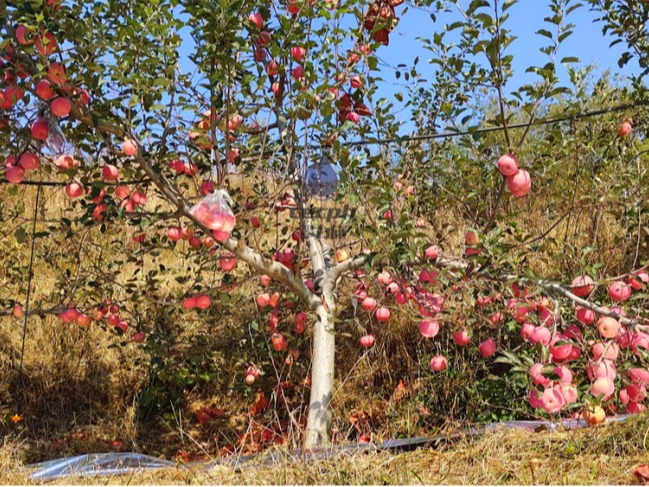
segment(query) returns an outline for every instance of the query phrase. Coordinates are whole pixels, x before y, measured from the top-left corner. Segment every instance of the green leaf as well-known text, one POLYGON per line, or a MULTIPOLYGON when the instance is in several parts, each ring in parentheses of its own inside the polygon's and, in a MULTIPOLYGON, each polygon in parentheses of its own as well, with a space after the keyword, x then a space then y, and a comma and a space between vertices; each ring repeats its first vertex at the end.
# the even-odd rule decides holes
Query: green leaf
POLYGON ((19 227, 15 232, 14 235, 16 239, 16 241, 20 244, 22 244, 26 242, 28 237, 23 227, 19 227))
POLYGON ((502 9, 503 13, 504 12, 512 6, 516 4, 519 1, 517 0, 508 0, 503 4, 502 9))

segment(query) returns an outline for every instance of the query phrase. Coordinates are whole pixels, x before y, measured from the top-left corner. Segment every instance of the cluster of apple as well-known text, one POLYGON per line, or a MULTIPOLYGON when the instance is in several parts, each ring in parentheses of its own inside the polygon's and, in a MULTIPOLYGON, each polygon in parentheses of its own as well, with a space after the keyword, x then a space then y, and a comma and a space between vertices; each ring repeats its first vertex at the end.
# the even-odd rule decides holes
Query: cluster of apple
MULTIPOLYGON (((126 333, 129 328, 128 323, 119 317, 120 307, 110 299, 106 299, 92 314, 92 318, 86 313, 79 311, 75 303, 69 303, 66 308, 59 316, 64 323, 75 323, 80 326, 85 327, 89 327, 93 319, 98 322, 105 319, 109 325, 126 333)), ((211 304, 211 297, 205 294, 199 294, 190 297, 184 300, 183 305, 184 309, 191 309, 196 307, 202 310, 209 308, 211 304)), ((236 256, 230 254, 224 254, 219 257, 219 265, 224 272, 230 272, 235 269, 237 262, 236 256)), ((138 332, 133 335, 134 342, 141 343, 145 340, 145 333, 138 332)), ((14 316, 22 316, 22 306, 15 305, 14 312, 14 316)), ((279 295, 275 298, 279 300, 279 295)))
MULTIPOLYGON (((307 5, 310 9, 314 6, 315 0, 289 0, 288 3, 287 9, 292 16, 296 16, 300 14, 307 5)), ((338 5, 338 0, 324 0, 323 5, 327 10, 332 10, 338 5)))
MULTIPOLYGON (((77 325, 84 327, 88 327, 91 323, 91 318, 87 314, 78 311, 75 303, 68 303, 65 311, 58 315, 61 320, 65 323, 72 323, 76 322, 77 325)), ((103 313, 102 316, 103 319, 103 313)))
MULTIPOLYGON (((289 299, 283 300, 279 292, 266 292, 258 295, 256 299, 257 306, 263 311, 270 309, 270 314, 265 330, 271 334, 271 341, 273 348, 276 352, 281 352, 288 348, 289 342, 286 336, 277 330, 281 320, 282 315, 291 314, 295 306, 294 302, 289 299)), ((308 315, 304 312, 298 312, 295 316, 295 322, 293 330, 296 334, 301 334, 305 332, 308 321, 308 315)), ((287 365, 292 365, 293 361, 299 357, 299 350, 290 350, 286 358, 287 365)), ((260 282, 263 287, 269 287, 272 283, 272 279, 265 274, 260 277, 260 282)), ((252 384, 258 373, 251 377, 250 368, 245 378, 248 384, 252 384)), ((312 284, 305 282, 306 285, 314 286, 312 284)), ((282 316, 286 318, 289 316, 282 316)))
POLYGON ((260 370, 257 366, 253 365, 251 365, 247 368, 245 382, 249 385, 253 384, 260 374, 260 370))
MULTIPOLYGON (((641 331, 629 331, 615 318, 626 315, 621 307, 602 308, 613 316, 602 316, 596 321, 596 312, 587 307, 576 306, 576 320, 583 325, 595 325, 594 333, 599 339, 584 339, 584 333, 594 334, 572 323, 561 332, 557 328, 559 315, 552 311, 556 307, 547 297, 531 300, 529 288, 513 283, 512 288, 513 297, 507 300, 505 312, 492 312, 487 319, 495 327, 501 325, 507 315, 521 325, 521 335, 524 340, 544 347, 550 362, 536 363, 529 373, 536 387, 530 391, 529 401, 532 406, 554 414, 578 400, 578 386, 580 375, 568 366, 580 359, 584 350, 589 349, 589 356, 585 368, 585 374, 590 382, 590 392, 594 399, 608 401, 613 398, 617 374, 616 365, 622 349, 630 348, 637 356, 644 355, 649 348, 649 334, 641 331)), ((435 338, 440 332, 440 323, 433 318, 443 310, 444 299, 440 294, 427 292, 423 285, 436 282, 437 272, 424 269, 419 273, 419 284, 412 285, 383 271, 377 275, 377 283, 386 286, 387 294, 392 294, 397 304, 406 305, 411 299, 417 306, 420 314, 425 318, 419 322, 419 331, 424 338, 435 338)), ((649 372, 641 368, 630 368, 622 378, 623 386, 619 393, 619 399, 629 413, 645 411, 646 386, 649 382, 649 372)), ((649 282, 649 274, 638 270, 623 280, 616 280, 608 285, 608 297, 615 302, 626 302, 634 291, 641 291, 649 282)), ((376 300, 368 295, 369 285, 360 280, 356 286, 355 296, 367 312, 374 313, 379 322, 386 322, 390 316, 389 308, 377 304, 376 300)), ((591 296, 595 290, 595 282, 589 275, 575 277, 570 287, 573 293, 581 298, 591 296)), ((605 416, 605 411, 598 406, 587 410, 582 416, 590 423, 601 422, 605 416)), ((485 359, 496 353, 497 345, 492 338, 479 343, 478 350, 485 359)), ((468 329, 464 326, 461 331, 452 333, 454 342, 462 348, 472 341, 468 329)), ((431 358, 431 367, 436 371, 442 371, 448 367, 448 359, 441 355, 431 358)), ((502 300, 501 294, 477 297, 477 306, 484 307, 502 300)), ((479 238, 470 230, 464 238, 468 248, 478 254, 479 238)), ((425 259, 436 260, 440 251, 436 245, 425 250, 425 259)), ((360 342, 363 347, 372 347, 376 341, 372 334, 362 335, 360 342)), ((359 277, 363 277, 366 271, 358 271, 359 277)))
MULTIPOLYGON (((114 328, 120 330, 124 333, 128 332, 129 327, 128 323, 119 317, 120 307, 110 299, 105 299, 92 314, 92 317, 78 309, 76 304, 72 302, 67 305, 65 310, 58 315, 62 322, 68 324, 75 323, 79 326, 84 327, 89 327, 94 319, 97 323, 105 319, 108 324, 114 328)), ((145 338, 144 333, 138 332, 133 335, 134 342, 139 343, 143 342, 145 338)), ((16 309, 13 314, 16 315, 16 309)))
POLYGON ((365 29, 369 34, 373 31, 377 22, 384 26, 373 33, 374 40, 387 46, 389 43, 389 35, 396 25, 399 19, 396 17, 394 8, 402 3, 406 0, 376 0, 370 7, 365 15, 364 24, 365 29))
MULTIPOLYGON (((557 331, 559 314, 553 312, 554 305, 548 298, 542 297, 536 301, 531 300, 529 288, 513 283, 512 288, 514 297, 506 302, 506 313, 521 326, 521 335, 524 340, 544 347, 548 353, 551 363, 538 363, 532 368, 530 375, 535 385, 544 387, 542 391, 535 388, 530 391, 529 402, 533 407, 543 409, 552 414, 558 413, 562 408, 577 401, 578 393, 572 370, 566 365, 581 358, 583 350, 589 349, 589 358, 586 367, 586 374, 591 382, 590 391, 593 396, 607 401, 612 399, 615 389, 614 381, 617 375, 615 364, 621 349, 629 348, 638 356, 643 353, 641 349, 649 350, 649 334, 639 331, 628 331, 616 318, 627 315, 621 307, 598 307, 611 316, 603 315, 597 319, 596 311, 584 306, 576 305, 576 320, 584 326, 595 324, 597 339, 584 340, 584 331, 576 324, 568 325, 563 332, 557 331), (551 378, 544 377, 542 373, 553 374, 551 378)), ((629 383, 620 392, 619 399, 630 413, 643 411, 646 407, 640 402, 645 398, 648 374, 643 368, 629 370, 629 383)), ((649 275, 642 270, 629 275, 626 280, 614 280, 608 287, 608 296, 612 301, 621 303, 630 299, 633 291, 641 291, 649 282, 649 275)), ((577 297, 588 298, 595 293, 595 281, 589 275, 580 275, 573 280, 569 288, 577 297)), ((464 238, 471 253, 480 253, 479 238, 470 230, 464 238)), ((583 416, 590 422, 599 422, 605 415, 602 409, 593 408, 583 416)), ((476 305, 483 307, 501 300, 501 294, 493 296, 478 296, 476 305)), ((495 343, 490 340, 479 345, 480 351, 485 358, 496 351, 495 343)), ((504 322, 505 316, 502 312, 493 312, 488 319, 495 328, 504 322)), ((454 334, 454 341, 461 346, 469 342, 468 333, 464 330, 454 334)), ((433 326, 433 334, 438 329, 433 326)))
MULTIPOLYGON (((363 101, 363 94, 364 80, 361 75, 353 73, 362 56, 369 56, 373 49, 368 45, 362 45, 358 48, 358 52, 354 51, 348 52, 347 59, 347 65, 342 73, 337 74, 334 79, 336 85, 325 90, 333 95, 336 102, 338 124, 341 124, 348 120, 354 123, 358 123, 361 116, 368 117, 372 116, 372 112, 363 101), (339 92, 346 84, 349 79, 349 89, 339 97, 339 92)), ((329 145, 333 142, 333 137, 325 138, 325 143, 329 145)))
POLYGON ((212 248, 216 240, 211 235, 205 235, 202 239, 194 234, 194 229, 190 227, 182 227, 173 226, 168 229, 167 234, 170 241, 175 243, 181 240, 187 241, 190 247, 195 248, 204 247, 210 249, 210 255, 214 254, 216 248, 212 248))
MULTIPOLYGON (((91 100, 87 91, 75 85, 67 76, 65 66, 58 62, 50 62, 50 57, 58 52, 59 46, 55 36, 43 29, 36 30, 20 25, 16 29, 16 38, 23 54, 36 56, 36 62, 47 67, 45 77, 35 80, 34 92, 42 102, 49 102, 50 111, 59 118, 69 116, 73 101, 80 106, 87 106, 91 100)), ((5 49, 5 61, 0 68, 4 73, 4 82, 9 86, 0 95, 0 106, 6 110, 24 97, 24 93, 20 87, 14 84, 18 77, 26 79, 29 75, 26 69, 18 64, 16 52, 10 43, 5 49)), ((19 183, 23 181, 26 171, 37 169, 41 162, 36 154, 25 151, 18 160, 13 155, 6 159, 6 178, 13 183, 19 183)), ((136 190, 131 197, 128 186, 116 186, 115 194, 121 201, 119 207, 128 212, 133 212, 137 206, 143 206, 146 202, 146 193, 136 190)), ((103 201, 106 194, 105 189, 95 190, 90 189, 86 192, 95 206, 92 212, 92 218, 97 221, 103 221, 109 208, 103 201)), ((47 140, 50 134, 50 127, 46 118, 39 118, 31 127, 32 136, 37 140, 47 140)), ((77 169, 80 165, 72 155, 62 155, 53 162, 59 170, 77 169)), ((74 180, 65 187, 66 196, 77 199, 85 193, 81 182, 74 180)), ((118 181, 119 169, 110 163, 102 168, 102 178, 108 182, 118 181)), ((123 155, 134 156, 138 153, 138 144, 127 137, 122 144, 123 155)), ((60 0, 49 0, 48 5, 57 11, 60 7, 60 0)), ((145 238, 144 234, 136 232, 133 236, 134 241, 142 242, 145 238)))
MULTIPOLYGON (((347 94, 343 94, 336 104, 338 108, 338 117, 339 121, 349 120, 354 123, 358 123, 360 119, 360 116, 372 116, 371 110, 360 100, 354 102, 351 95, 347 94)), ((358 77, 354 76, 352 79, 356 78, 358 77)))
MULTIPOLYGON (((281 73, 280 65, 273 59, 269 57, 270 50, 269 48, 272 38, 271 34, 267 30, 263 30, 265 21, 260 13, 253 13, 249 15, 248 20, 255 26, 258 33, 254 55, 255 61, 264 65, 264 70, 271 79, 271 90, 275 97, 281 97, 284 92, 283 73, 280 81, 274 81, 274 77, 281 73)), ((304 69, 302 65, 298 65, 290 73, 294 80, 300 85, 300 90, 306 90, 304 69)), ((302 63, 306 55, 306 49, 300 46, 296 46, 291 49, 291 57, 298 62, 302 63)), ((296 14, 299 9, 298 5, 289 6, 289 11, 297 7, 296 14)))
POLYGON ((108 324, 124 332, 128 331, 128 323, 119 317, 120 307, 109 299, 106 299, 97 309, 93 314, 93 318, 97 321, 100 321, 105 318, 108 324))
MULTIPOLYGON (((398 175, 397 179, 393 184, 394 191, 398 193, 403 195, 408 196, 414 195, 415 191, 414 186, 408 185, 404 190, 404 183, 403 185, 402 175, 398 175)), ((395 211, 387 210, 381 215, 383 219, 388 220, 393 220, 396 216, 395 211)), ((423 227, 427 225, 424 220, 419 219, 415 222, 417 227, 423 227)))
MULTIPOLYGON (((586 366, 586 374, 591 382, 590 391, 593 397, 607 401, 612 399, 615 389, 614 381, 617 375, 615 364, 622 348, 630 348, 640 356, 640 348, 649 349, 649 334, 642 332, 629 332, 613 316, 625 316, 624 310, 618 307, 609 309, 603 306, 604 311, 614 315, 600 317, 596 324, 596 330, 599 340, 584 340, 584 331, 575 324, 568 325, 563 332, 557 332, 558 316, 552 312, 553 304, 545 296, 537 301, 531 301, 528 287, 522 289, 515 283, 512 287, 514 297, 507 301, 507 312, 516 322, 521 324, 521 337, 533 344, 539 344, 547 350, 550 359, 550 363, 536 363, 529 372, 533 382, 538 387, 530 390, 529 401, 534 408, 544 409, 551 414, 556 414, 565 406, 575 403, 579 397, 573 370, 567 366, 581 357, 583 349, 588 346, 591 356, 586 366), (531 318, 534 312, 539 313, 535 319, 531 318)), ((629 374, 630 383, 620 391, 620 400, 630 413, 643 411, 645 407, 641 402, 646 394, 645 388, 649 374, 643 369, 630 369, 629 374)), ((623 302, 629 299, 633 290, 641 290, 649 281, 649 276, 642 270, 629 276, 626 282, 618 280, 611 283, 608 289, 609 298, 614 301, 623 302)), ((575 277, 570 286, 574 294, 580 297, 588 297, 595 291, 595 282, 589 275, 575 277)), ((588 307, 576 306, 576 319, 583 325, 592 325, 596 319, 596 313, 588 307)), ((584 413, 584 418, 593 423, 602 421, 606 415, 601 408, 597 407, 584 413)), ((477 302, 478 306, 486 306, 500 299, 500 295, 484 297, 479 295, 477 302)), ((489 315, 489 321, 496 327, 504 321, 504 313, 498 312, 489 315)), ((485 343, 480 346, 481 353, 486 356, 484 349, 495 352, 495 346, 485 343)), ((478 239, 469 237, 467 241, 478 243, 478 239)))
MULTIPOLYGON (((17 48, 23 54, 35 57, 35 62, 47 67, 46 78, 33 80, 34 86, 33 90, 39 99, 49 103, 50 110, 57 118, 65 117, 71 112, 72 100, 81 106, 89 104, 90 98, 87 91, 69 82, 63 65, 57 62, 50 62, 50 56, 58 52, 59 46, 53 34, 42 28, 35 30, 19 24, 15 31, 18 44, 7 44, 4 49, 3 61, 0 61, 0 71, 5 89, 0 91, 0 108, 7 111, 24 98, 25 93, 17 80, 30 78, 30 72, 18 61, 17 48), (56 88, 64 95, 57 96, 56 88)), ((6 159, 6 177, 11 182, 17 184, 23 181, 26 171, 38 169, 40 162, 38 156, 25 150, 19 157, 11 156, 6 159)), ((45 118, 40 118, 31 125, 31 132, 34 139, 42 141, 47 139, 50 134, 49 122, 45 118)), ((48 0, 47 4, 56 11, 60 7, 60 0, 48 0)), ((6 126, 8 121, 3 120, 1 125, 6 126)))
POLYGON ((6 177, 9 182, 16 184, 22 182, 27 171, 36 169, 40 166, 40 161, 37 155, 30 152, 24 152, 17 163, 16 156, 9 156, 6 160, 6 177))
MULTIPOLYGON (((211 297, 205 294, 201 294, 189 297, 184 300, 183 307, 186 309, 192 309, 196 307, 202 310, 210 308, 211 302, 211 297)), ((226 253, 220 256, 218 260, 220 268, 226 273, 233 271, 236 267, 238 260, 233 254, 226 253)), ((201 245, 201 241, 196 237, 192 236, 188 239, 191 247, 196 247, 201 245), (192 242, 192 239, 196 239, 196 243, 192 242)), ((212 249, 209 254, 212 255, 215 249, 212 249)), ((211 245, 203 245, 207 247, 211 247, 211 245)))
POLYGON ((297 208, 297 203, 295 199, 295 194, 293 188, 288 188, 284 193, 282 197, 276 201, 275 206, 276 211, 280 212, 284 212, 288 208, 297 208))
MULTIPOLYGON (((289 348, 289 341, 286 335, 277 329, 282 319, 290 317, 295 306, 293 300, 287 299, 283 300, 279 292, 265 292, 258 295, 256 299, 257 306, 263 311, 271 310, 265 330, 271 334, 271 343, 275 351, 281 352, 289 348)), ((296 261, 297 254, 293 248, 289 248, 275 252, 272 259, 291 269, 296 269, 298 265, 296 261)), ((299 335, 304 333, 309 320, 307 313, 301 311, 295 314, 293 332, 299 335)), ((258 370, 255 366, 251 365, 246 375, 246 382, 250 384, 254 383, 255 378, 259 375, 258 370)), ((299 350, 293 349, 288 352, 286 359, 287 365, 291 365, 299 356, 299 350)), ((260 280, 261 287, 268 287, 272 285, 272 278, 267 275, 261 275, 260 280)), ((343 248, 336 252, 337 261, 342 262, 348 259, 349 255, 343 248)), ((303 282, 309 289, 314 290, 314 282, 303 278, 303 282)))
MULTIPOLYGON (((582 329, 576 324, 569 324, 562 332, 557 330, 559 315, 552 312, 553 303, 544 297, 537 301, 531 301, 528 287, 521 289, 515 283, 512 288, 515 297, 507 301, 507 312, 516 322, 521 324, 521 335, 524 340, 541 346, 548 352, 549 362, 536 363, 529 372, 535 387, 530 391, 529 402, 534 408, 543 409, 550 414, 559 413, 563 407, 577 402, 579 375, 568 366, 579 359, 584 351, 589 350, 585 373, 590 383, 590 392, 594 399, 600 399, 605 402, 613 399, 616 388, 615 381, 618 376, 616 365, 622 349, 630 348, 638 357, 649 348, 649 334, 639 331, 629 331, 615 318, 626 315, 622 307, 601 307, 608 315, 597 316, 596 312, 587 307, 576 305, 576 321, 587 328, 582 329), (595 335, 595 339, 583 339, 586 333, 595 335), (588 327, 594 324, 595 329, 591 332, 588 327), (532 312, 537 312, 538 316, 533 319, 532 312)), ((646 396, 646 386, 649 382, 649 372, 640 368, 630 368, 621 381, 626 384, 619 392, 619 399, 629 413, 643 412, 646 407, 642 403, 646 396)), ((611 283, 608 289, 608 297, 615 302, 623 302, 629 299, 633 290, 641 290, 649 281, 649 276, 642 270, 627 277, 627 282, 617 280, 611 283)), ((585 299, 595 292, 595 282, 589 275, 579 275, 572 282, 570 288, 575 295, 585 299)), ((591 423, 603 421, 606 412, 598 406, 584 413, 584 418, 591 423)), ((504 321, 503 313, 494 313, 488 318, 495 327, 504 321)), ((478 298, 478 306, 485 306, 497 300, 499 296, 478 298)))
POLYGON ((191 213, 195 217, 211 230, 215 239, 221 243, 228 239, 236 223, 236 218, 227 204, 219 192, 217 191, 206 196, 196 205, 191 209, 191 213))
MULTIPOLYGON (((519 168, 517 159, 512 154, 507 154, 500 157, 498 161, 498 168, 502 175, 506 177, 507 184, 512 194, 518 197, 524 196, 528 194, 531 188, 531 180, 529 172, 519 168)), ((618 135, 623 138, 631 134, 633 129, 632 124, 632 119, 626 118, 620 125, 618 129, 618 135)))
MULTIPOLYGON (((114 196, 120 201, 118 208, 123 208, 127 212, 135 212, 137 207, 143 207, 147 201, 147 197, 145 191, 137 190, 132 192, 128 186, 122 185, 116 185, 114 191, 114 196)), ((90 188, 86 193, 91 201, 96 205, 93 210, 91 215, 94 220, 99 222, 103 221, 108 211, 108 207, 104 200, 106 193, 104 189, 96 190, 90 188)), ((55 165, 62 170, 78 168, 79 164, 75 158, 69 155, 62 155, 55 161, 55 165)), ((115 166, 111 164, 105 164, 102 169, 102 177, 104 181, 113 183, 117 181, 119 177, 119 169, 115 166)), ((84 194, 84 188, 80 182, 74 181, 66 185, 65 191, 68 197, 72 199, 78 198, 84 194)), ((140 243, 144 242, 145 238, 145 234, 137 230, 133 235, 133 240, 140 243)))
POLYGON ((190 297, 184 300, 183 307, 186 309, 192 309, 196 307, 202 310, 208 309, 211 304, 211 297, 207 295, 203 294, 198 294, 200 295, 190 297))
MULTIPOLYGON (((197 125, 198 130, 190 131, 188 135, 191 142, 202 150, 211 150, 213 146, 212 136, 207 133, 211 127, 218 122, 218 126, 221 131, 227 134, 230 142, 235 142, 237 138, 237 132, 243 122, 243 117, 237 113, 232 113, 219 120, 218 114, 213 114, 211 110, 203 112, 197 125)), ((172 161, 175 165, 170 164, 170 167, 178 174, 185 172, 185 174, 192 176, 196 174, 195 165, 188 172, 186 166, 183 168, 178 167, 178 162, 172 161)), ((228 162, 235 163, 239 153, 239 149, 233 146, 226 155, 228 162)))
POLYGON ((502 175, 507 177, 507 184, 512 194, 518 197, 524 196, 531 190, 531 183, 530 174, 525 170, 519 169, 517 159, 512 155, 503 155, 498 161, 498 168, 502 175))
MULTIPOLYGON (((531 181, 530 174, 525 170, 519 168, 517 159, 512 154, 507 154, 500 157, 498 161, 498 168, 502 175, 506 177, 508 186, 512 194, 518 197, 524 196, 528 194, 531 188, 531 181)), ((626 118, 620 125, 618 131, 618 135, 623 138, 631 134, 633 129, 632 124, 632 119, 626 118)))
MULTIPOLYGON (((260 13, 254 13, 247 17, 249 21, 257 27, 258 35, 255 48, 254 57, 255 61, 264 65, 264 70, 270 79, 272 92, 275 97, 281 98, 285 92, 284 77, 281 67, 276 60, 269 57, 271 53, 270 45, 272 37, 270 33, 264 29, 264 20, 260 13), (279 79, 274 78, 279 75, 279 79)), ((338 99, 340 89, 349 77, 349 86, 354 90, 360 90, 364 84, 362 77, 358 74, 347 75, 363 55, 368 55, 372 52, 370 46, 363 45, 359 48, 359 52, 350 52, 347 58, 348 64, 344 72, 335 76, 335 86, 326 89, 325 94, 332 93, 334 101, 338 99)), ((340 123, 349 120, 357 124, 360 116, 372 116, 371 110, 362 102, 362 94, 358 91, 354 93, 344 93, 336 103, 338 110, 338 118, 340 123)), ((301 46, 293 46, 290 50, 290 56, 298 65, 290 71, 290 75, 299 91, 305 91, 308 85, 308 81, 304 67, 304 63, 307 52, 306 48, 301 46)), ((289 5, 289 12, 296 14, 301 8, 295 3, 289 5)), ((317 95, 316 102, 326 101, 332 99, 317 95)), ((302 114, 304 118, 310 118, 310 112, 308 111, 302 114)), ((330 138, 329 144, 334 140, 330 138)), ((334 7, 335 2, 331 2, 334 7)))
MULTIPOLYGON (((413 285, 403 278, 392 276, 386 269, 379 273, 376 278, 377 283, 385 287, 386 294, 392 297, 397 304, 404 306, 410 301, 415 303, 420 314, 426 318, 433 318, 443 310, 444 298, 441 294, 428 291, 425 286, 429 283, 434 284, 438 273, 434 270, 430 271, 424 268, 419 274, 418 283, 413 285)), ((391 313, 387 306, 378 306, 376 299, 368 295, 370 285, 360 279, 357 283, 354 298, 361 302, 363 309, 375 316, 378 322, 387 322, 390 318, 391 313)), ((420 331, 423 336, 429 338, 435 337, 439 331, 439 322, 432 320, 422 320, 419 324, 420 331)), ((431 261, 436 260, 439 254, 439 247, 430 245, 424 252, 425 258, 431 261)), ((360 340, 361 346, 370 347, 375 343, 374 335, 366 334, 360 340)), ((365 277, 365 271, 361 270, 356 273, 359 278, 365 277)))

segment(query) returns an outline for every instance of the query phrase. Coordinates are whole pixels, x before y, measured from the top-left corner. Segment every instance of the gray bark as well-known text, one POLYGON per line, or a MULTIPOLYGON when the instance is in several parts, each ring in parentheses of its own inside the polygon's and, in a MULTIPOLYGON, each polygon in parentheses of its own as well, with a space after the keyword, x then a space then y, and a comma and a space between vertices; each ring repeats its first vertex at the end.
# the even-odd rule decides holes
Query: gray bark
POLYGON ((314 325, 311 389, 309 409, 305 442, 305 448, 309 449, 328 445, 330 440, 330 432, 332 412, 331 407, 333 395, 335 356, 335 341, 334 328, 329 315, 322 305, 317 310, 318 320, 314 325))

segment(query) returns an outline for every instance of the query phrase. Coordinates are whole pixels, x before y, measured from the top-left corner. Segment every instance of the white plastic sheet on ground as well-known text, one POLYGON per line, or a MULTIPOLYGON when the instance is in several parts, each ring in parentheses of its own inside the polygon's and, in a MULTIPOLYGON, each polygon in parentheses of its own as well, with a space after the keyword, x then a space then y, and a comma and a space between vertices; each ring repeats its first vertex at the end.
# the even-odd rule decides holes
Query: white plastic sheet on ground
MULTIPOLYGON (((71 477, 85 477, 123 475, 138 470, 147 470, 176 467, 179 463, 136 453, 98 453, 60 459, 25 466, 31 479, 50 480, 71 477)), ((308 452, 301 451, 284 453, 275 451, 262 460, 264 464, 270 464, 293 458, 303 458, 314 457, 320 459, 331 457, 340 454, 356 453, 365 450, 412 449, 428 445, 434 442, 455 437, 477 435, 500 428, 519 429, 536 432, 540 429, 555 430, 560 427, 569 428, 579 428, 587 426, 583 420, 569 419, 560 422, 540 421, 508 421, 489 424, 485 426, 467 429, 452 435, 440 435, 432 437, 421 437, 386 441, 380 445, 363 444, 335 447, 331 449, 308 452)), ((211 462, 196 462, 180 465, 190 467, 196 467, 208 469, 214 466, 223 464, 236 465, 246 463, 263 454, 254 455, 211 462)), ((627 419, 627 415, 608 418, 607 421, 616 422, 627 419)))
POLYGON ((78 456, 48 461, 42 463, 26 466, 25 468, 32 471, 29 478, 47 480, 75 476, 120 475, 139 469, 154 469, 177 466, 175 462, 135 453, 100 453, 98 454, 86 454, 78 456))

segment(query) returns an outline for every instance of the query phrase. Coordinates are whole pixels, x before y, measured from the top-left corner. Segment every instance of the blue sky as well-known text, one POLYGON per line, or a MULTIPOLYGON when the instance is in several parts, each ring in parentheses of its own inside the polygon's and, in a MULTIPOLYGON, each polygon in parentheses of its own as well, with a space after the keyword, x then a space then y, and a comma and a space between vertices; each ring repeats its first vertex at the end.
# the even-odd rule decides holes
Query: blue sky
MULTIPOLYGON (((529 65, 543 66, 549 58, 538 50, 549 43, 549 39, 534 33, 540 29, 545 28, 554 32, 543 20, 551 14, 547 0, 521 0, 507 11, 511 15, 505 26, 518 38, 508 47, 507 53, 514 55, 513 67, 514 75, 508 87, 511 91, 524 84, 531 84, 538 80, 536 74, 524 72, 529 65)), ((624 49, 624 43, 608 48, 614 38, 602 35, 602 23, 593 23, 598 15, 585 6, 574 11, 568 16, 567 22, 575 24, 574 33, 563 42, 559 51, 558 59, 569 56, 579 57, 582 64, 598 63, 599 67, 596 72, 601 73, 607 69, 627 75, 640 73, 637 61, 633 60, 621 70, 616 63, 624 49)), ((461 17, 451 5, 452 12, 439 14, 434 24, 427 12, 411 8, 402 16, 401 7, 397 7, 397 17, 402 17, 395 31, 390 37, 390 45, 379 49, 376 54, 389 65, 405 64, 411 66, 416 56, 420 56, 418 70, 424 73, 425 78, 430 79, 434 68, 426 62, 432 53, 423 49, 421 43, 415 40, 416 37, 432 38, 434 31, 441 31, 444 25, 457 21, 461 17)), ((388 97, 394 101, 394 94, 405 89, 401 86, 384 83, 381 86, 381 95, 388 97)), ((397 82, 393 71, 385 69, 381 75, 386 81, 397 82)), ((558 75, 565 85, 570 84, 566 69, 561 65, 558 75)), ((469 0, 460 0, 460 5, 464 8, 469 5, 469 0)), ((398 118, 403 121, 408 117, 408 113, 401 113, 398 118)))

